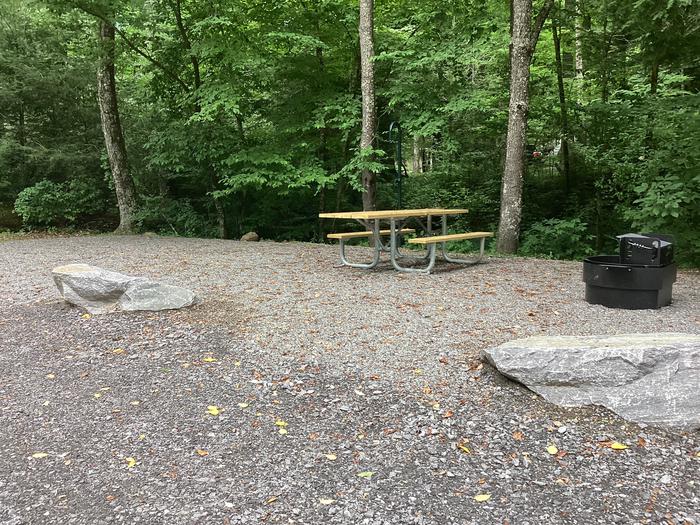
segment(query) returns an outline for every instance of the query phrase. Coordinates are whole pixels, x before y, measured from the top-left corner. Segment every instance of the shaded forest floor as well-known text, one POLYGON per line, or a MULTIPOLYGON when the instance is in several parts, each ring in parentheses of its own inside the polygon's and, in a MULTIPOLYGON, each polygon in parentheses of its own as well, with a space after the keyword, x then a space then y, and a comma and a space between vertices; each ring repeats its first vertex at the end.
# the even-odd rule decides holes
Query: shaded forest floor
MULTIPOLYGON (((699 435, 630 424, 601 408, 563 409, 547 404, 527 390, 504 379, 478 360, 478 350, 518 337, 540 334, 601 334, 666 331, 700 332, 700 280, 697 272, 679 272, 672 306, 656 311, 621 311, 584 303, 580 263, 526 259, 490 259, 486 264, 466 269, 443 266, 431 276, 401 275, 385 265, 371 272, 338 267, 336 247, 326 245, 163 238, 98 236, 12 241, 0 243, 0 421, 3 451, 0 457, 0 523, 364 523, 368 524, 563 523, 696 523, 700 514, 699 435), (196 290, 203 303, 184 311, 89 316, 59 300, 50 276, 52 266, 79 261, 126 273, 149 276, 196 290), (630 446, 617 452, 603 444, 615 440, 630 446), (563 453, 553 457, 545 449, 552 443, 563 453)), ((366 256, 366 249, 356 248, 350 255, 366 256)))

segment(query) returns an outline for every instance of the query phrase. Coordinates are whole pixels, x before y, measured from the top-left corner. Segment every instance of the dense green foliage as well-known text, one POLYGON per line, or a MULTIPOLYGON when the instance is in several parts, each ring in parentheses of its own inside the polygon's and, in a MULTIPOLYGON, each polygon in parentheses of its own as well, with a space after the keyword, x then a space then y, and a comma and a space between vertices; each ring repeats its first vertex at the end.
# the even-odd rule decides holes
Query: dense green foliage
MULTIPOLYGON (((509 15, 505 1, 388 0, 375 3, 376 79, 379 114, 377 151, 359 151, 360 121, 358 15, 357 3, 343 0, 122 0, 114 2, 118 33, 117 80, 129 162, 139 198, 138 224, 144 229, 179 235, 214 236, 221 213, 231 238, 252 229, 271 239, 322 240, 329 225, 317 220, 317 212, 360 208, 359 173, 368 162, 380 172, 379 207, 395 207, 393 147, 386 132, 391 121, 400 120, 404 134, 404 207, 457 206, 471 209, 454 227, 496 230, 508 108, 509 15)), ((551 25, 544 25, 532 68, 529 137, 533 152, 525 181, 522 254, 572 258, 614 247, 614 235, 631 231, 662 231, 678 237, 677 256, 686 263, 700 265, 700 16, 697 0, 592 0, 558 3, 551 16, 561 35, 563 79, 568 128, 563 126, 551 25), (569 140, 570 172, 565 174, 560 138, 569 140), (580 58, 584 69, 576 75, 576 57, 580 58)), ((25 228, 90 224, 98 216, 106 226, 113 226, 117 208, 108 178, 95 94, 96 20, 100 0, 5 0, 0 9, 0 218, 14 207, 25 228)))

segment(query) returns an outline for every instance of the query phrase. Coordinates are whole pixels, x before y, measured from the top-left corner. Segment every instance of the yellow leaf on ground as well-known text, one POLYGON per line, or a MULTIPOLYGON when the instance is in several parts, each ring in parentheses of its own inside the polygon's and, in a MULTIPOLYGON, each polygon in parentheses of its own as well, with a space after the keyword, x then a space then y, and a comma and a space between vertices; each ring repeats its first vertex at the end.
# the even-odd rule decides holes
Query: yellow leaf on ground
POLYGON ((84 319, 90 319, 91 317, 92 316, 88 313, 84 313, 86 314, 82 314, 81 317, 84 319))
POLYGON ((120 355, 125 353, 125 350, 122 348, 116 348, 112 350, 112 352, 113 354, 120 355))
POLYGON ((235 361, 234 364, 234 366, 239 367, 241 366, 241 362, 239 361, 235 361))
POLYGON ((422 375, 423 371, 422 369, 418 368, 417 368, 413 370, 413 373, 416 375, 422 375))
POLYGON ((48 454, 43 452, 35 452, 37 453, 33 453, 31 457, 37 459, 39 459, 44 458, 48 456, 48 454))
POLYGON ((207 413, 211 415, 216 416, 220 414, 221 410, 219 407, 215 406, 208 406, 207 411, 207 413))
POLYGON ((140 401, 139 400, 135 400, 130 402, 131 405, 136 406, 140 404, 140 401))
POLYGON ((329 505, 335 502, 335 500, 328 498, 320 498, 320 503, 324 505, 329 505))
POLYGON ((209 452, 203 449, 196 449, 197 456, 198 455, 202 457, 210 455, 209 454, 209 452))
POLYGON ((268 498, 265 503, 266 504, 268 505, 274 502, 278 499, 278 496, 273 496, 269 498, 268 498))
POLYGON ((136 465, 137 461, 132 457, 128 457, 125 459, 127 466, 127 468, 132 468, 136 465))
POLYGON ((280 427, 284 427, 288 426, 288 423, 282 420, 277 420, 274 424, 280 427))
POLYGON ((558 449, 555 445, 551 444, 546 449, 549 454, 554 455, 558 453, 558 449))
POLYGON ((210 363, 215 362, 218 360, 212 357, 206 357, 201 360, 204 362, 210 363))
POLYGON ((51 373, 50 373, 45 376, 48 379, 54 379, 56 377, 55 374, 51 373))
POLYGON ((358 477, 369 479, 374 475, 374 472, 370 471, 366 471, 358 473, 358 477))
POLYGON ((238 407, 242 409, 244 409, 248 407, 249 405, 248 403, 242 402, 240 403, 238 403, 238 407))
POLYGON ((628 446, 619 442, 615 441, 609 446, 614 450, 624 450, 628 448, 628 446))
POLYGON ((94 394, 93 394, 96 399, 99 399, 102 395, 102 393, 98 392, 94 394))
POLYGON ((278 431, 279 434, 284 435, 288 434, 288 431, 284 428, 280 428, 278 431))
POLYGON ((474 500, 475 500, 478 502, 483 502, 488 501, 491 497, 491 495, 489 494, 478 494, 474 496, 474 500))
POLYGON ((471 452, 469 448, 463 444, 458 444, 457 447, 458 449, 467 454, 470 454, 471 452))
POLYGON ((334 454, 330 453, 328 454, 324 454, 324 455, 327 459, 331 461, 335 461, 337 458, 338 457, 334 454))

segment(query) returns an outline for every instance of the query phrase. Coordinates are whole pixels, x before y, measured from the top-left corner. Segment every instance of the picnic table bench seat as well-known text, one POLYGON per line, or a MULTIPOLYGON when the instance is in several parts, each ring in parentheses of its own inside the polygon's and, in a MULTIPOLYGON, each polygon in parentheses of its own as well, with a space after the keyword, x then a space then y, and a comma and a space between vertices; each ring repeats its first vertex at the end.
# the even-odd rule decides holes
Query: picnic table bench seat
MULTIPOLYGON (((342 240, 358 238, 369 237, 373 235, 373 231, 357 231, 355 232, 335 233, 331 233, 326 236, 330 239, 342 240)), ((411 228, 404 228, 398 232, 404 234, 409 233, 415 233, 416 230, 411 228)), ((390 235, 391 231, 392 230, 387 229, 378 231, 380 235, 390 235)))
POLYGON ((452 241, 472 239, 483 239, 493 237, 493 232, 469 232, 465 233, 449 234, 414 238, 408 240, 408 244, 422 244, 422 245, 439 243, 452 241))

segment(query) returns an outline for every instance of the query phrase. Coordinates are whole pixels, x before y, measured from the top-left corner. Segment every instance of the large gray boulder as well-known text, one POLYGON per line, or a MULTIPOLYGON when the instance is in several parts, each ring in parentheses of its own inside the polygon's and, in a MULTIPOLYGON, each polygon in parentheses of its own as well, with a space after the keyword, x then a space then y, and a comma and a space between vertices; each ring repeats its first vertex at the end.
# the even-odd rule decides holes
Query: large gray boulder
POLYGON ((482 351, 482 356, 504 375, 525 385, 548 401, 561 406, 572 407, 595 404, 604 406, 630 421, 691 429, 700 429, 700 335, 676 333, 632 334, 610 336, 547 336, 514 340, 494 348, 482 351))
POLYGON ((133 277, 86 264, 70 264, 54 268, 52 274, 55 283, 63 298, 68 302, 81 307, 93 314, 98 314, 121 310, 130 311, 144 310, 153 311, 182 308, 193 305, 198 299, 193 292, 184 288, 155 282, 141 277, 133 277))

